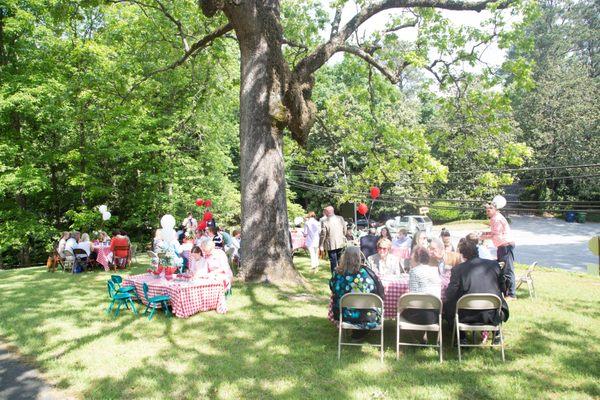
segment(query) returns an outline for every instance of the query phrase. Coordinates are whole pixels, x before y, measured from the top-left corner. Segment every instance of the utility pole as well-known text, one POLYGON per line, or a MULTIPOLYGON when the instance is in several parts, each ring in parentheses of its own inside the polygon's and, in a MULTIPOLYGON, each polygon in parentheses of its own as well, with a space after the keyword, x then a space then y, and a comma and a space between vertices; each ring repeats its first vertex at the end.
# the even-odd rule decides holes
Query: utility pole
MULTIPOLYGON (((342 167, 344 178, 344 180, 347 187, 348 185, 348 180, 346 170, 346 161, 344 156, 342 156, 342 167)), ((357 227, 357 211, 356 204, 357 203, 353 202, 354 216, 354 222, 355 230, 357 227)))

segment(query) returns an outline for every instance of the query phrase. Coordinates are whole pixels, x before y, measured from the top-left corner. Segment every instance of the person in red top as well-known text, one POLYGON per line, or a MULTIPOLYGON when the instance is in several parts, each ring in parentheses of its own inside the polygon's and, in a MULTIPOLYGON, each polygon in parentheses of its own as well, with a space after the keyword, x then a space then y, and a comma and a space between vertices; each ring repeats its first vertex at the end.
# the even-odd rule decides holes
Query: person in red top
POLYGON ((128 237, 122 234, 124 232, 117 230, 113 231, 113 236, 110 243, 110 249, 113 254, 113 258, 124 258, 128 257, 128 250, 115 250, 115 246, 129 246, 130 242, 128 237))
POLYGON ((514 270, 514 252, 515 242, 509 225, 506 219, 498 210, 493 202, 486 205, 486 214, 490 220, 490 231, 482 234, 482 238, 487 239, 491 239, 494 245, 497 249, 497 261, 505 263, 504 274, 507 280, 506 284, 507 292, 507 298, 516 298, 516 286, 514 270))

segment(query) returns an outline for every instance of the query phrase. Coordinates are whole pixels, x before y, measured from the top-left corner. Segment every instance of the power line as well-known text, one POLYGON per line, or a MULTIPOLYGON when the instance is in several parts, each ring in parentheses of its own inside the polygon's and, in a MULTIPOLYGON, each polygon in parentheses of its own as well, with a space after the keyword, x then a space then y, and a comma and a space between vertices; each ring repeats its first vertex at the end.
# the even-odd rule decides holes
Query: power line
MULTIPOLYGON (((347 194, 363 199, 368 199, 365 195, 352 192, 345 193, 338 189, 333 188, 320 185, 313 184, 306 182, 291 180, 287 180, 291 185, 303 189, 313 191, 327 192, 340 195, 347 194)), ((483 202, 470 200, 448 199, 423 198, 413 197, 405 197, 401 196, 394 198, 380 196, 376 201, 389 204, 396 204, 410 200, 420 200, 428 203, 432 201, 434 202, 451 200, 455 202, 470 203, 481 203, 483 202)), ((469 210, 477 210, 481 211, 482 207, 464 206, 455 206, 447 205, 431 204, 427 207, 434 208, 448 209, 469 210)), ((554 211, 563 212, 564 210, 550 208, 543 210, 535 208, 506 208, 502 209, 507 212, 524 211, 529 212, 554 211)), ((588 205, 586 209, 579 209, 578 206, 567 208, 578 208, 572 211, 595 213, 600 213, 600 209, 589 208, 597 206, 588 205)), ((508 204, 513 204, 513 207, 520 204, 512 202, 508 204)))
MULTIPOLYGON (((585 168, 600 167, 600 163, 594 163, 590 164, 569 165, 561 166, 537 167, 508 168, 503 168, 482 170, 464 171, 449 171, 448 174, 453 174, 462 175, 478 173, 495 172, 516 172, 523 171, 521 172, 534 171, 541 171, 561 169, 570 169, 585 168)), ((304 168, 308 168, 308 166, 301 164, 292 162, 291 165, 293 165, 304 168)))

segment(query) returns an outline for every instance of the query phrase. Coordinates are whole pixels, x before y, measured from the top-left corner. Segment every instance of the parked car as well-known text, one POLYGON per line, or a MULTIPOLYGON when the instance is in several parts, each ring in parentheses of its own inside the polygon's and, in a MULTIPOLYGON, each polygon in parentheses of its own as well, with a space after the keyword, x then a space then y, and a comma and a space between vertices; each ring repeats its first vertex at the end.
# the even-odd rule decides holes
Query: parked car
POLYGON ((365 230, 369 228, 369 227, 377 223, 373 220, 368 220, 365 218, 358 218, 356 222, 356 226, 357 230, 365 230))
POLYGON ((429 236, 432 230, 433 224, 432 220, 428 216, 416 215, 410 215, 408 216, 397 217, 393 220, 388 221, 388 224, 393 226, 388 226, 392 231, 396 232, 400 229, 405 228, 411 235, 418 231, 425 231, 429 236))

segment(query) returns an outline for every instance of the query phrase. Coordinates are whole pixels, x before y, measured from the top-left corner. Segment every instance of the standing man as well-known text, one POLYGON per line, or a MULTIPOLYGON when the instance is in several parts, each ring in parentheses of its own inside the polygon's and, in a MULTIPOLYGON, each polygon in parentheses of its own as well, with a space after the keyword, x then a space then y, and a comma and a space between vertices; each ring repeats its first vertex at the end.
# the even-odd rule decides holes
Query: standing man
POLYGON ((491 202, 486 205, 486 214, 490 221, 490 231, 482 233, 482 238, 487 239, 491 239, 494 245, 497 249, 497 261, 505 263, 504 274, 508 281, 506 284, 507 291, 506 295, 507 299, 516 299, 516 286, 514 268, 514 252, 515 243, 512 235, 510 226, 504 216, 499 212, 495 203, 491 202))
POLYGON ((330 266, 332 274, 338 264, 339 259, 346 242, 345 234, 346 228, 346 224, 343 218, 334 214, 334 208, 331 206, 326 206, 323 211, 325 218, 322 220, 321 225, 320 241, 319 242, 321 251, 327 250, 330 262, 330 266))
POLYGON ((191 229, 191 230, 195 231, 196 230, 198 226, 198 222, 197 221, 193 216, 191 212, 189 212, 187 216, 183 221, 182 224, 184 232, 191 229))

